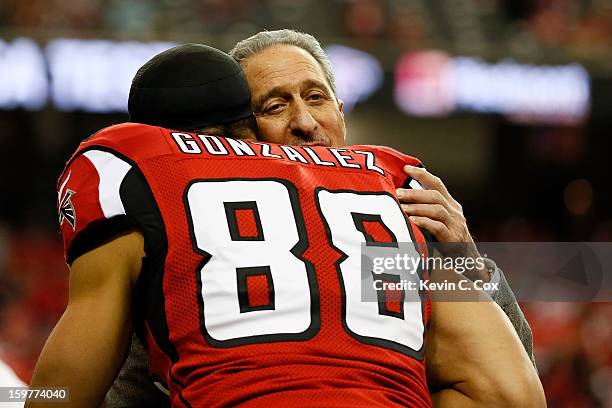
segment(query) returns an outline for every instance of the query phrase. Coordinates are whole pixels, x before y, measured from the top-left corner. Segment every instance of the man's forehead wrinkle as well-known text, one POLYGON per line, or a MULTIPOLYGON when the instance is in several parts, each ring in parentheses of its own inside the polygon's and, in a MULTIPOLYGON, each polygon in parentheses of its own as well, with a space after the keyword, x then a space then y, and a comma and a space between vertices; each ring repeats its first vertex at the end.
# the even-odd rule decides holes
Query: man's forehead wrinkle
POLYGON ((267 100, 275 96, 288 97, 295 92, 302 92, 311 87, 320 87, 327 93, 331 93, 331 89, 327 83, 327 79, 319 63, 308 52, 298 47, 281 45, 268 48, 246 60, 244 66, 247 79, 251 84, 254 109, 258 109, 267 100))
POLYGON ((244 66, 245 70, 252 70, 254 76, 259 78, 269 76, 272 78, 283 77, 295 72, 306 71, 325 79, 324 73, 319 63, 307 52, 299 47, 279 45, 264 50, 260 53, 252 56, 244 62, 244 66))
POLYGON ((261 79, 265 78, 274 79, 279 79, 277 78, 286 79, 291 78, 291 75, 299 74, 301 72, 308 72, 314 74, 319 77, 323 77, 322 73, 319 71, 309 63, 305 61, 296 62, 290 63, 290 65, 278 66, 278 63, 267 64, 267 65, 255 70, 254 74, 261 79))
MULTIPOLYGON (((316 77, 306 77, 302 79, 297 72, 288 68, 283 68, 270 72, 264 73, 261 71, 253 75, 255 81, 261 81, 255 86, 260 89, 264 83, 273 87, 272 89, 276 89, 280 90, 282 88, 289 90, 289 89, 302 88, 316 86, 327 88, 326 82, 324 78, 316 77)), ((305 69, 307 70, 316 74, 316 71, 309 69, 305 69)))
POLYGON ((316 79, 310 79, 310 78, 305 80, 300 83, 302 90, 304 90, 317 87, 322 88, 327 91, 330 91, 327 86, 325 81, 321 81, 316 79))

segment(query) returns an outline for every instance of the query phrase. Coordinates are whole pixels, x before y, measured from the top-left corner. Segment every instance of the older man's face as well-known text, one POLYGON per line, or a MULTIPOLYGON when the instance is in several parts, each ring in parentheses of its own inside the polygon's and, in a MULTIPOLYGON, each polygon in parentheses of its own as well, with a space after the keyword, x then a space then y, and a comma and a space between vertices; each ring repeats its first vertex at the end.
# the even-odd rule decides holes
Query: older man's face
POLYGON ((243 62, 243 68, 252 93, 252 109, 256 116, 261 135, 260 140, 275 143, 293 145, 310 145, 343 146, 345 142, 345 127, 342 102, 337 101, 319 64, 309 53, 298 47, 286 45, 278 45, 266 49, 243 62))

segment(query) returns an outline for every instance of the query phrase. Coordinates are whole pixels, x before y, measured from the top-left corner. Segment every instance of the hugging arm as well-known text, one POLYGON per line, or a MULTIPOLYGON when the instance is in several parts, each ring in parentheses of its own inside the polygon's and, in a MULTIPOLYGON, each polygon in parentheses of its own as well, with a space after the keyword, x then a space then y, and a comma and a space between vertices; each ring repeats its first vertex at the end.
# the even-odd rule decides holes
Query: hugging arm
MULTIPOLYGON (((435 295, 432 304, 432 313, 426 343, 427 374, 433 401, 435 407, 542 407, 546 406, 543 390, 535 369, 531 362, 509 320, 496 303, 489 301, 484 293, 479 291, 459 291, 450 295, 435 295), (452 298, 436 298, 436 296, 452 296, 452 298)), ((464 278, 452 271, 435 271, 432 275, 432 281, 457 281, 464 278)))
POLYGON ((34 371, 31 387, 68 387, 69 402, 54 404, 28 402, 25 407, 50 407, 55 405, 63 407, 91 407, 100 406, 128 351, 132 332, 131 303, 131 291, 139 273, 144 252, 142 235, 137 232, 131 232, 116 238, 78 257, 72 264, 70 275, 70 290, 68 306, 46 343, 34 371))
MULTIPOLYGON (((442 255, 469 257, 476 259, 480 256, 467 225, 462 206, 451 196, 443 182, 437 177, 421 167, 405 166, 404 171, 409 177, 408 181, 416 180, 420 188, 401 188, 396 191, 403 210, 417 226, 429 232, 439 243, 461 243, 462 245, 441 246, 443 248, 457 248, 461 253, 447 254, 442 255)), ((533 353, 533 338, 531 329, 517 302, 515 297, 502 272, 493 262, 486 262, 493 273, 489 273, 487 268, 466 273, 465 276, 473 281, 479 279, 485 282, 492 280, 499 282, 499 289, 489 294, 500 307, 509 319, 532 363, 535 368, 535 359, 533 353)), ((472 315, 473 320, 479 316, 472 315)))

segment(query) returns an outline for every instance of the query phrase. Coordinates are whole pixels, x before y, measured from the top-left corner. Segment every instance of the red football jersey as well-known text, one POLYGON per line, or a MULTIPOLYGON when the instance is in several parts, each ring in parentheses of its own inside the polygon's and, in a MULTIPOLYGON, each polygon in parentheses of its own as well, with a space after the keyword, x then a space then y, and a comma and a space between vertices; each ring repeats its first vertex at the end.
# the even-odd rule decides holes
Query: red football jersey
POLYGON ((388 148, 373 146, 349 146, 345 148, 293 147, 179 132, 138 124, 121 124, 100 131, 81 144, 58 181, 58 209, 68 263, 121 231, 136 227, 144 233, 146 257, 135 293, 138 316, 150 359, 151 373, 168 386, 172 406, 220 407, 299 406, 354 407, 431 406, 425 375, 424 338, 430 311, 429 297, 422 293, 415 302, 377 293, 361 270, 361 245, 382 245, 403 242, 424 244, 423 235, 403 214, 395 197, 395 189, 402 186, 418 187, 401 171, 404 164, 420 165, 417 160, 388 148), (361 301, 369 290, 378 301, 361 301))

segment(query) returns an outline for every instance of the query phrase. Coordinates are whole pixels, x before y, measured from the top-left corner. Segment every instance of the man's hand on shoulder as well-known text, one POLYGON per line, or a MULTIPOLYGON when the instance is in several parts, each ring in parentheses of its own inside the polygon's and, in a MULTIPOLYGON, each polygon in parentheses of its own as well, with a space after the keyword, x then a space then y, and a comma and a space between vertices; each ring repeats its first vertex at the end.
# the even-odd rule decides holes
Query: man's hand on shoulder
MULTIPOLYGON (((405 165, 404 172, 421 185, 422 189, 410 189, 402 188, 395 190, 402 209, 415 225, 430 232, 440 243, 454 243, 458 245, 443 245, 438 248, 443 250, 442 255, 450 257, 462 257, 478 259, 480 255, 468 228, 461 204, 453 198, 440 178, 429 172, 424 168, 405 165)), ((464 276, 473 281, 478 279, 488 283, 491 275, 489 266, 481 269, 476 268, 466 272, 464 276)))

